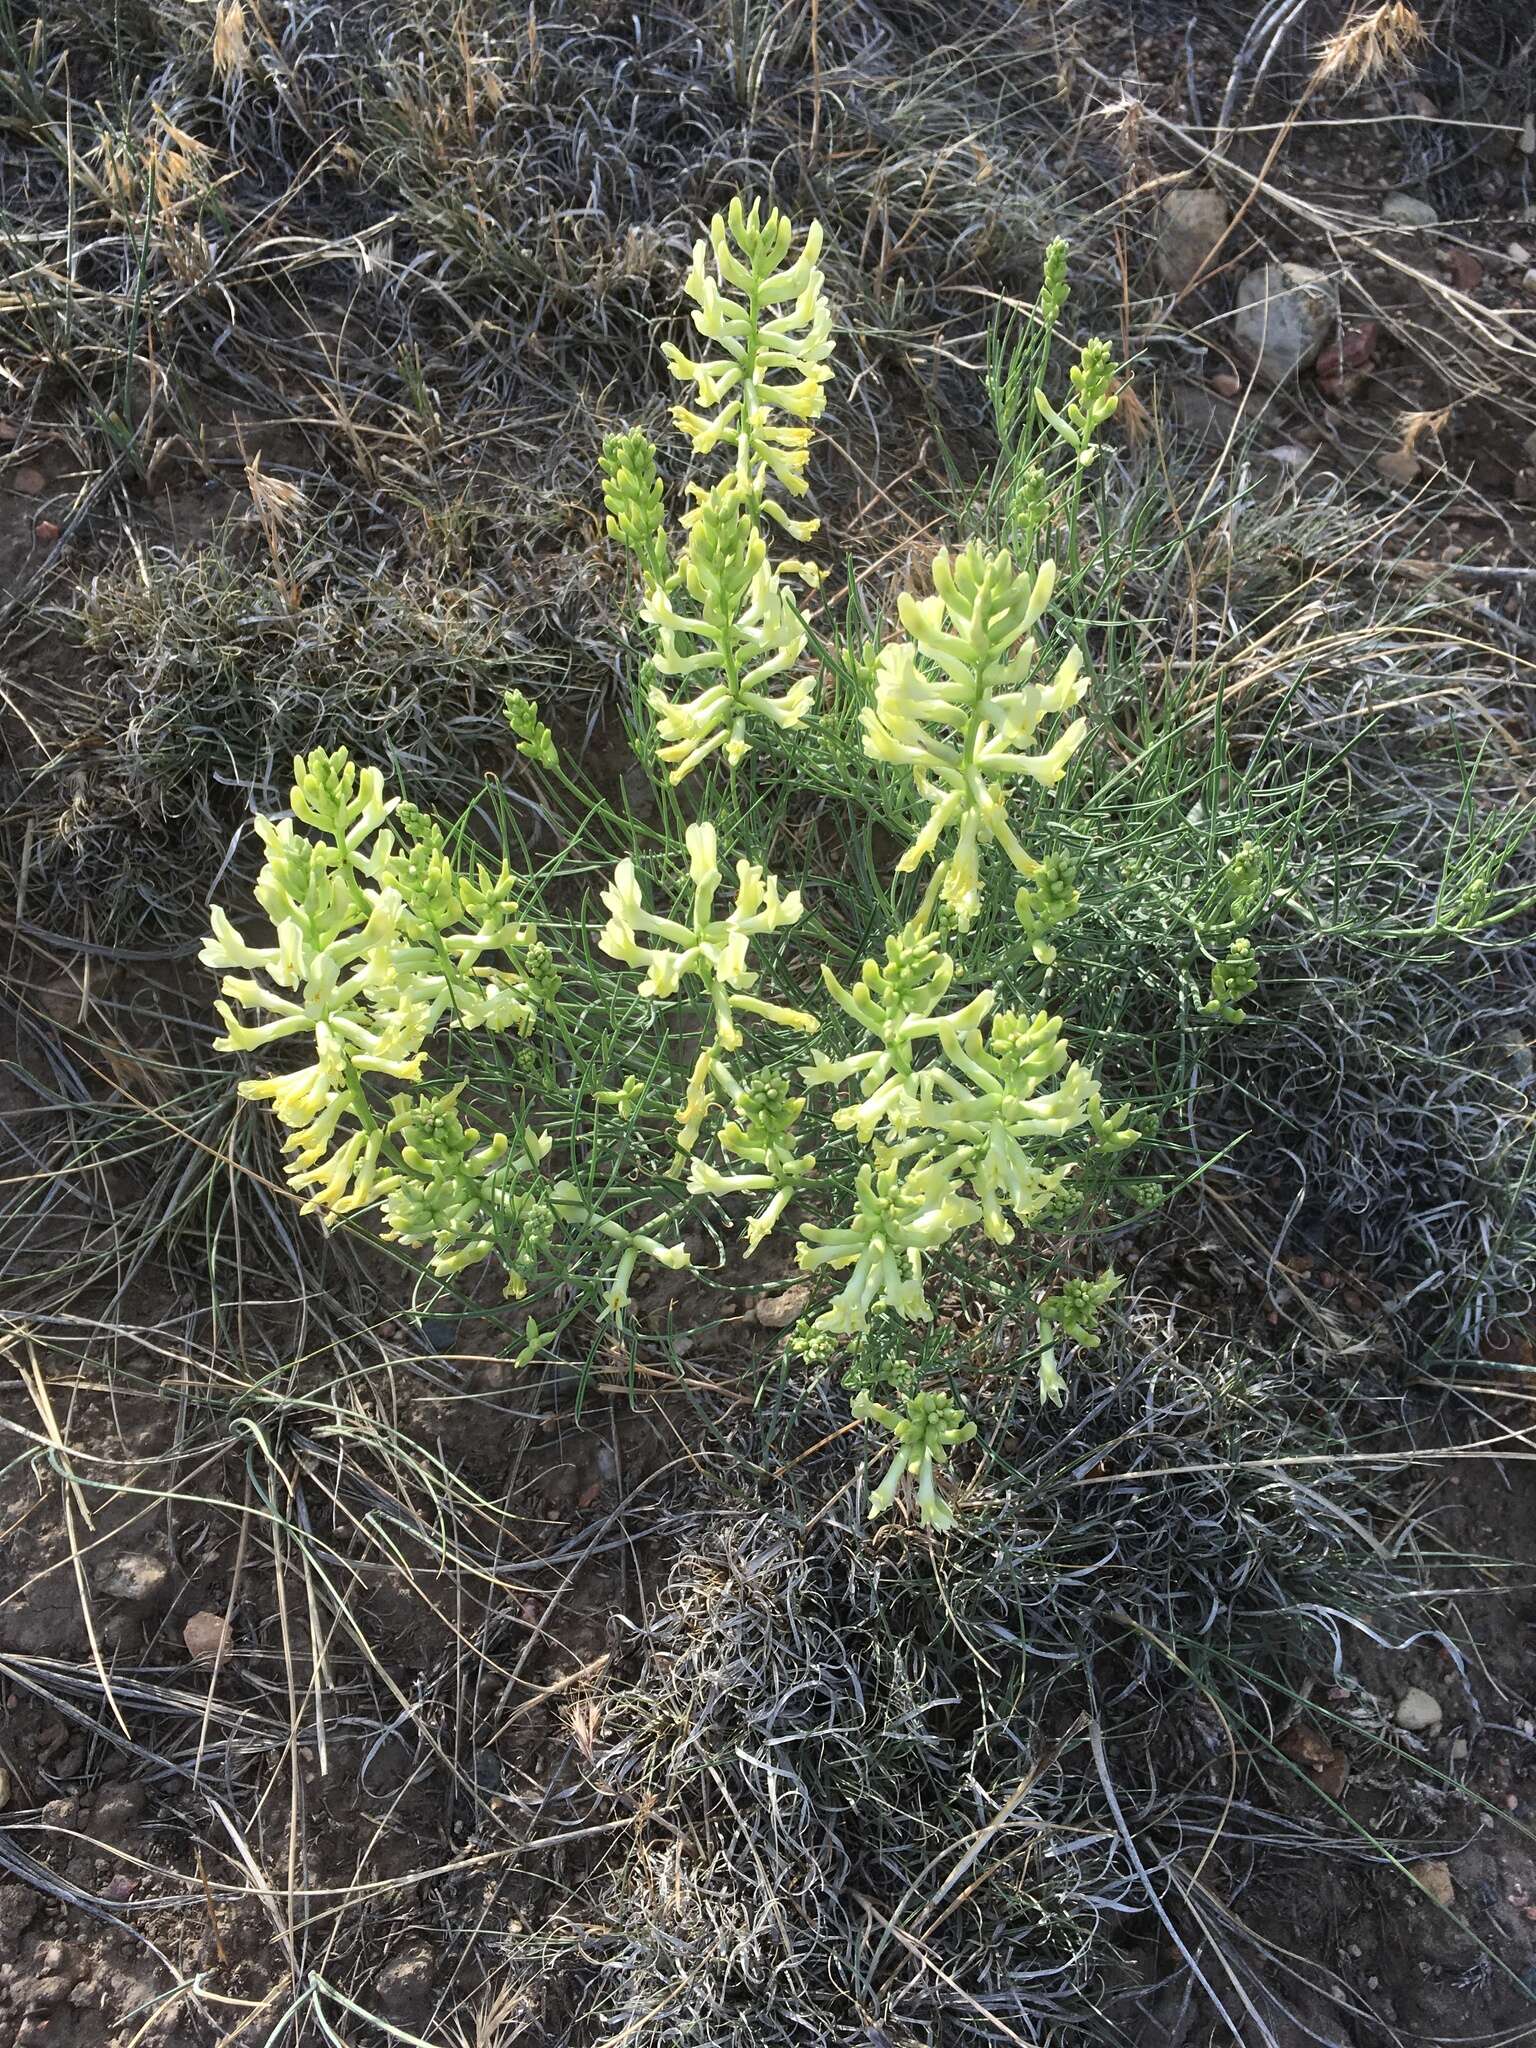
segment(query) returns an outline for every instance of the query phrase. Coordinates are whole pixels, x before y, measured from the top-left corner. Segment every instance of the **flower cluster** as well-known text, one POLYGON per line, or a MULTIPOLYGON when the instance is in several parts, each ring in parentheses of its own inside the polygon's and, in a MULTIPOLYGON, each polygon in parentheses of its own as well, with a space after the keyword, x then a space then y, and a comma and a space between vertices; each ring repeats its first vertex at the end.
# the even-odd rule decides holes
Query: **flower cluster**
POLYGON ((851 1408, 855 1419, 874 1422, 895 1436, 896 1448, 884 1479, 871 1496, 869 1514, 874 1519, 890 1508, 905 1478, 915 1477, 920 1520, 940 1534, 954 1527, 954 1511, 937 1494, 934 1471, 947 1460, 951 1448, 975 1438, 976 1428, 953 1398, 942 1392, 920 1391, 910 1395, 900 1415, 861 1390, 855 1397, 851 1408))
POLYGON ((666 538, 663 488, 652 446, 638 430, 610 438, 602 452, 607 531, 634 555, 643 580, 642 616, 652 635, 650 667, 679 694, 653 685, 649 700, 658 720, 658 753, 676 784, 719 750, 733 769, 749 753, 748 724, 755 717, 789 730, 805 721, 814 699, 811 678, 796 671, 807 635, 783 578, 816 581, 815 566, 797 558, 774 564, 769 541, 776 532, 803 544, 816 534, 817 520, 791 514, 783 500, 804 498, 810 443, 831 373, 831 315, 819 267, 821 228, 813 223, 796 256, 794 227, 781 213, 736 200, 697 245, 685 285, 702 348, 697 357, 669 344, 666 352, 673 377, 692 386, 693 402, 674 406, 673 417, 699 457, 726 456, 725 471, 708 490, 694 485, 681 553, 674 559, 666 538))
POLYGON ((877 760, 910 768, 919 796, 929 809, 925 823, 898 863, 898 872, 913 872, 945 847, 934 878, 938 897, 963 930, 974 922, 982 900, 981 854, 996 843, 1020 875, 1033 881, 1042 865, 1022 847, 1008 819, 1008 792, 1020 778, 1054 789, 1087 734, 1084 718, 1073 718, 1041 751, 1029 751, 1042 721, 1079 706, 1088 688, 1080 650, 1072 646, 1055 664, 1043 663, 1035 629, 1047 610, 1055 584, 1056 565, 1048 559, 1032 570, 974 544, 953 560, 942 551, 933 564, 934 593, 923 600, 904 592, 897 610, 907 636, 892 643, 878 657, 874 705, 862 713, 865 752, 877 760))
MULTIPOLYGON (((832 333, 815 225, 801 238, 778 211, 735 201, 698 245, 686 283, 698 353, 668 348, 671 375, 688 389, 673 418, 715 480, 696 483, 674 534, 655 448, 638 430, 609 437, 602 458, 605 529, 637 564, 648 655, 643 699, 666 780, 712 791, 678 841, 671 791, 623 816, 594 795, 590 813, 625 832, 596 890, 602 919, 570 887, 583 865, 581 825, 547 874, 520 879, 476 854, 473 821, 452 839, 339 750, 297 763, 290 817, 257 822, 266 857, 255 895, 271 936, 246 938, 218 911, 201 958, 222 977, 223 1050, 294 1062, 241 1083, 282 1120, 292 1188, 328 1221, 369 1212, 446 1283, 494 1257, 509 1290, 625 1314, 640 1261, 678 1272, 733 1211, 749 1257, 782 1227, 812 1288, 791 1349, 815 1369, 843 1357, 856 1415, 896 1440, 869 1511, 885 1513, 910 1479, 924 1525, 952 1526, 937 1474, 976 1431, 951 1393, 917 1384, 943 1372, 947 1305, 981 1255, 1094 1210, 1114 1157, 1138 1138, 1045 1000, 1059 976, 1058 937, 1090 887, 1041 822, 1088 735, 1083 651, 1053 625, 1052 494, 1076 490, 1115 402, 1109 351, 1084 347, 1064 410, 1016 391, 1016 411, 1066 448, 1021 471, 1017 551, 972 545, 935 558, 931 591, 901 596, 895 637, 850 661, 843 680, 860 763, 904 837, 888 883, 896 908, 869 948, 831 955, 839 922, 769 871, 784 842, 738 772, 765 728, 808 735, 817 693, 804 659, 810 633, 790 587, 815 590, 817 570, 774 550, 815 536, 803 506, 812 437, 831 375, 832 333), (493 1067, 455 1064, 468 1032, 503 1048, 493 1067), (913 1325, 934 1325, 933 1345, 914 1358, 913 1325), (724 836, 761 857, 723 859, 724 836)), ((1062 1398, 1058 1345, 1096 1346, 1094 1318, 1118 1282, 1071 1279, 1038 1304, 1041 1399, 1062 1398)), ((1269 885, 1247 846, 1230 860, 1228 955, 1213 968, 1211 1011, 1232 1019, 1255 982, 1243 924, 1269 885)), ((532 698, 511 689, 504 708, 519 753, 548 777, 551 814, 581 790, 532 698)), ((1051 249, 1038 313, 1046 345, 1067 297, 1064 246, 1051 249)), ((553 1341, 530 1322, 523 1358, 553 1341)))
MULTIPOLYGON (((270 944, 253 944, 216 908, 200 960, 224 976, 218 1011, 225 1028, 217 1048, 237 1052, 265 1051, 286 1041, 303 1041, 309 1059, 289 1072, 242 1082, 244 1095, 269 1102, 286 1128, 290 1178, 309 1208, 334 1218, 371 1207, 398 1184, 398 1125, 413 1099, 399 1096, 390 1120, 381 1120, 366 1090, 370 1076, 404 1084, 422 1081, 427 1044, 438 1028, 527 1032, 558 985, 552 961, 532 926, 520 920, 509 869, 462 871, 450 861, 440 828, 385 794, 377 769, 359 769, 340 748, 296 762, 290 819, 256 821, 266 858, 254 894, 275 932, 270 944)), ((444 1096, 435 1110, 439 1121, 457 1118, 452 1098, 444 1096)))
POLYGON ((853 1268, 845 1287, 819 1320, 821 1327, 840 1333, 860 1333, 882 1309, 910 1321, 928 1321, 933 1313, 923 1287, 923 1260, 975 1221, 996 1244, 1012 1243, 1015 1223, 1029 1224, 1045 1213, 1077 1162, 1064 1143, 1078 1133, 1089 1149, 1115 1153, 1137 1141, 1124 1109, 1107 1114, 1093 1071, 1069 1056, 1059 1016, 997 1012, 992 989, 953 1011, 939 1009, 955 976, 955 962, 933 935, 908 929, 887 941, 885 963, 866 959, 856 988, 848 990, 824 967, 828 990, 873 1042, 867 1050, 802 1068, 807 1084, 858 1082, 858 1098, 836 1110, 831 1121, 873 1149, 873 1161, 858 1171, 856 1213, 839 1229, 805 1226, 800 1253, 802 1269, 853 1268))
POLYGON ((1257 990, 1259 978, 1250 940, 1241 936, 1230 943, 1225 959, 1213 964, 1210 975, 1211 997, 1203 1006, 1205 1013, 1232 1024, 1244 1022, 1247 1014, 1240 1004, 1257 990))
POLYGON ((530 1033, 555 1003, 561 980, 548 948, 520 913, 509 868, 456 866, 439 825, 384 792, 381 775, 338 749, 296 761, 290 818, 255 821, 266 855, 254 894, 274 933, 270 943, 253 943, 217 908, 199 958, 222 977, 218 1050, 245 1053, 302 1044, 305 1060, 289 1071, 242 1080, 241 1094, 269 1102, 286 1131, 287 1174, 307 1210, 328 1222, 378 1208, 387 1237, 430 1250, 431 1271, 445 1279, 495 1254, 505 1267, 509 1294, 520 1295, 545 1260, 556 1219, 588 1220, 579 1202, 546 1188, 538 1172, 551 1146, 531 1129, 485 1137, 461 1112, 462 1087, 425 1086, 428 1051, 439 1032, 530 1033), (374 1091, 380 1082, 396 1084, 385 1102, 374 1091))
POLYGON ((1044 1298, 1039 1304, 1038 1315, 1041 1343, 1039 1377, 1041 1400, 1059 1404, 1065 1398, 1066 1386, 1058 1368, 1057 1345, 1063 1336, 1087 1350, 1098 1350, 1102 1340, 1097 1331, 1097 1313, 1120 1287, 1120 1278, 1110 1267, 1094 1280, 1073 1276, 1056 1292, 1044 1298))

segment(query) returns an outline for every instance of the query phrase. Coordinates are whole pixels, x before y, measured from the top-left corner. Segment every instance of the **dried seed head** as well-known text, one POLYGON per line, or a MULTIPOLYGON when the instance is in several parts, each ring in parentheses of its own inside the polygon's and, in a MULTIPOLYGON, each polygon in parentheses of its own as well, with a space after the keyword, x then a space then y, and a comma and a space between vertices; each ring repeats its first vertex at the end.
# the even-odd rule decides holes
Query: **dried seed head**
POLYGON ((1427 41, 1424 25, 1415 8, 1401 0, 1387 0, 1385 4, 1352 17, 1322 45, 1312 84, 1332 83, 1348 90, 1380 77, 1407 74, 1427 41))
POLYGON ((215 17, 211 54, 212 68, 222 84, 244 74, 250 63, 250 46, 247 17, 241 0, 219 0, 215 17))
POLYGON ((298 530, 308 509, 308 499, 299 485, 268 476, 261 468, 260 452, 245 464, 245 478, 257 516, 263 525, 274 531, 290 533, 298 530))

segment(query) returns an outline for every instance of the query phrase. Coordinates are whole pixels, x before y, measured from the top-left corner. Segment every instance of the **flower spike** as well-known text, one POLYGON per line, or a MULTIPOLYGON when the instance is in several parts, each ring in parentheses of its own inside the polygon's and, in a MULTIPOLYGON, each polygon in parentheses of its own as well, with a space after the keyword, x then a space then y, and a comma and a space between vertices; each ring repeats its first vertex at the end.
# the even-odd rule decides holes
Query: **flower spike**
POLYGON ((874 759, 911 768, 918 793, 929 808, 927 820, 897 867, 910 873, 948 844, 936 876, 938 895, 963 930, 975 921, 981 902, 980 854, 988 845, 999 844, 1018 873, 1031 880, 1039 866, 1021 845, 1007 820, 1007 792, 1020 779, 1053 789, 1086 735, 1085 720, 1075 718, 1040 752, 1028 751, 1043 720, 1078 706, 1087 690, 1080 651, 1073 647, 1046 677, 1034 631, 1049 605, 1057 571, 1049 559, 1031 575, 1006 552, 990 553, 974 543, 955 559, 942 552, 933 563, 934 595, 922 600, 903 593, 897 610, 908 637, 886 647, 878 659, 875 704, 861 713, 865 751, 874 759))

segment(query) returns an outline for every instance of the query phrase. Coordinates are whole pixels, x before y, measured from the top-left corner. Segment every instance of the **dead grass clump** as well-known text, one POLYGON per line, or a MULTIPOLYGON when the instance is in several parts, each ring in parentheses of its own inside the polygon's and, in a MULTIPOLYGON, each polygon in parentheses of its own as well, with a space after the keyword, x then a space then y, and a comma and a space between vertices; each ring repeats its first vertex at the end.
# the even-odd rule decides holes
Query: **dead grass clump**
POLYGON ((541 692, 582 698, 600 681, 568 647, 561 657, 540 647, 548 621, 528 625, 525 604, 450 556, 402 561, 392 551, 369 556, 324 525, 284 547, 275 521, 291 522, 295 507, 279 480, 259 476, 262 514, 276 551, 262 560, 237 535, 182 559, 156 549, 96 578, 65 624, 86 658, 65 685, 32 692, 26 706, 39 746, 22 801, 31 844, 24 894, 33 923, 57 929, 87 924, 96 936, 182 939, 199 929, 215 879, 242 854, 250 812, 284 810, 294 754, 340 737, 448 810, 467 803, 485 774, 511 758, 499 706, 503 691, 534 679, 541 692))
MULTIPOLYGON (((1392 1576, 1359 1539, 1360 1482, 1326 1453, 1345 1439, 1338 1412, 1317 1399, 1338 1368, 1304 1343, 1269 1369, 1229 1335, 1259 1306, 1222 1301, 1212 1272, 1210 1334, 1172 1345, 1156 1282, 1135 1287, 1110 1360, 1062 1429, 1026 1396, 996 1423, 990 1483, 966 1503, 968 1540, 940 1556, 899 1525, 868 1532, 857 1499, 837 1490, 836 1389, 812 1389, 788 1434, 758 1453, 782 1494, 775 1506, 726 1499, 687 1522, 651 1619, 621 1630, 613 1672, 592 1694, 579 1744, 598 1811, 630 1819, 579 1898, 507 1944, 512 1977, 577 2018, 569 2037, 605 2044, 706 2042, 765 2048, 867 2038, 897 2040, 1095 2039, 1116 1991, 1110 1932, 1166 1896, 1170 1857, 1240 1874, 1268 1824, 1252 1763, 1288 1716, 1289 1674, 1331 1656, 1336 1636, 1394 1625, 1392 1576), (1283 1454, 1306 1459, 1304 1484, 1287 1477, 1283 1454)), ((1219 1988, 1258 1986, 1257 1953, 1233 1943, 1219 1988)), ((1168 1924, 1201 1982, 1196 1918, 1175 1906, 1168 1924)))

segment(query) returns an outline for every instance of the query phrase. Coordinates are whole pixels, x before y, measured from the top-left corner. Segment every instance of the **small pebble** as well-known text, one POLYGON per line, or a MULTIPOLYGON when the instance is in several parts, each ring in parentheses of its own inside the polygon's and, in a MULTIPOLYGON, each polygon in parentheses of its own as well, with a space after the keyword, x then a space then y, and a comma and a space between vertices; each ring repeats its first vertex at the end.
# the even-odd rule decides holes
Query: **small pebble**
POLYGON ((1437 224, 1439 217, 1435 208, 1427 202, 1405 193, 1391 193, 1383 201, 1381 207, 1382 218, 1392 223, 1412 227, 1429 227, 1437 224))
POLYGON ((1444 1714, 1438 1700, 1421 1688, 1415 1687, 1406 1692, 1398 1702, 1394 1717, 1397 1726, 1411 1733, 1432 1733, 1439 1728, 1444 1714))
MULTIPOLYGON (((100 1591, 108 1598, 136 1605, 148 1605, 164 1595, 168 1588, 171 1575, 169 1566, 162 1560, 146 1553, 128 1552, 105 1562, 96 1573, 96 1581, 100 1591)), ((43 526, 52 522, 38 522, 39 537, 44 539, 43 526)))
POLYGON ((191 1616, 183 1629, 183 1639, 189 1655, 195 1663, 211 1665, 230 1653, 232 1645, 232 1634, 223 1617, 203 1610, 191 1616))
POLYGON ((33 496, 40 494, 46 486, 46 478, 43 471, 35 467, 28 467, 19 471, 14 478, 14 487, 23 494, 33 496))

